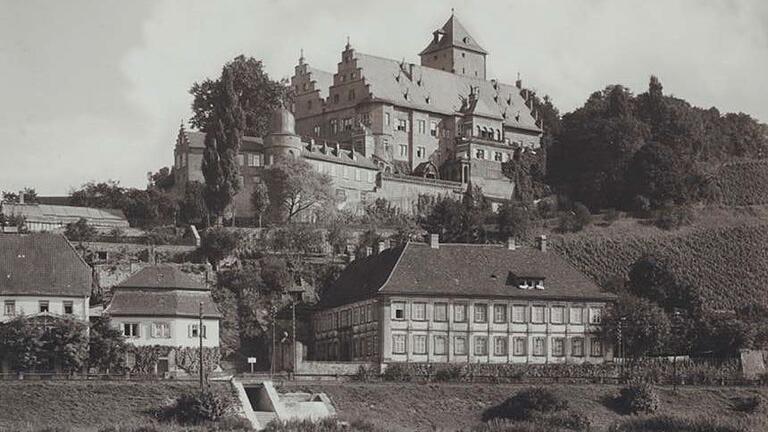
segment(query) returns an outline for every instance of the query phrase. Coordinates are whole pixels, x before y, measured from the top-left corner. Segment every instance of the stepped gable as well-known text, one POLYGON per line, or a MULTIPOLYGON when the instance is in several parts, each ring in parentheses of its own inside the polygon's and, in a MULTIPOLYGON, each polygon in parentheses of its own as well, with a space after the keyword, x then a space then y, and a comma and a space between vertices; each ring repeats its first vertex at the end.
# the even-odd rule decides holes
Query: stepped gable
POLYGON ((517 87, 492 80, 488 81, 476 78, 464 76, 428 67, 361 53, 356 51, 354 57, 371 94, 372 99, 391 103, 398 106, 452 115, 462 112, 462 100, 467 100, 473 90, 478 99, 472 114, 480 116, 501 120, 508 126, 537 132, 541 131, 527 106, 517 87))
POLYGON ((62 234, 36 233, 34 234, 0 234, 0 295, 31 295, 87 297, 91 295, 92 281, 91 269, 62 234))

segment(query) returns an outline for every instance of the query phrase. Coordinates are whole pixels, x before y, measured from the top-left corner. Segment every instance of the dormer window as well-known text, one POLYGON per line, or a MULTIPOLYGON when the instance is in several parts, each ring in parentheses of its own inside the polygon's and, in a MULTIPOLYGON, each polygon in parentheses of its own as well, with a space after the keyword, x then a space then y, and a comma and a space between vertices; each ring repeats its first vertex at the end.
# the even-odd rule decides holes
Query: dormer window
POLYGON ((527 277, 529 278, 520 278, 518 282, 518 286, 520 289, 524 289, 528 290, 531 289, 544 290, 544 282, 543 278, 533 278, 527 277))

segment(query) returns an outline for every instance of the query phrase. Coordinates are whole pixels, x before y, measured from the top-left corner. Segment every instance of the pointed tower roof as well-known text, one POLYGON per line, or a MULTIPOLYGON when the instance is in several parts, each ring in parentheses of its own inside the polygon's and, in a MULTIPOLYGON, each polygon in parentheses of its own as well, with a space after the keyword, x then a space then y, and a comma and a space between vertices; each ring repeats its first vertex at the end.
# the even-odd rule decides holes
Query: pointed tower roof
POLYGON ((433 39, 429 45, 419 54, 424 55, 446 48, 454 47, 468 50, 483 54, 488 54, 468 32, 455 15, 452 14, 448 21, 439 29, 433 32, 433 39))

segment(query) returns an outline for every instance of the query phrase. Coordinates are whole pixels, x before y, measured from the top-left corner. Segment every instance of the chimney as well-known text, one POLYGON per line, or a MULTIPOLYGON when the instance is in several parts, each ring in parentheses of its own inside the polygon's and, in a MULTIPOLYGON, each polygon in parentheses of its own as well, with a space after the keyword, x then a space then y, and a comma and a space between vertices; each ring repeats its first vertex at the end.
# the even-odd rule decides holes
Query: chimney
POLYGON ((24 190, 20 190, 18 196, 19 194, 19 204, 25 204, 24 190))
POLYGON ((439 234, 430 234, 430 240, 429 244, 432 249, 439 249, 439 234))
POLYGON ((547 251, 547 240, 546 235, 542 235, 537 238, 539 250, 540 249, 543 253, 547 251))
POLYGON ((514 237, 511 236, 507 238, 507 249, 510 250, 515 250, 516 248, 516 241, 514 237))

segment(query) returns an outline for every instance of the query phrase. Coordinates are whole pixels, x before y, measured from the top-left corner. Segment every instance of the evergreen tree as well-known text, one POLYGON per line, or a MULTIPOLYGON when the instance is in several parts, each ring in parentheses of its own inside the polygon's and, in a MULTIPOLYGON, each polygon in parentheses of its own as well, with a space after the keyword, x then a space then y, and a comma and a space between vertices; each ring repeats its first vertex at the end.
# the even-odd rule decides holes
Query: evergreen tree
POLYGON ((245 117, 234 88, 233 73, 230 66, 225 66, 222 72, 221 81, 222 85, 214 103, 214 110, 209 122, 203 130, 206 134, 202 168, 205 184, 204 196, 208 210, 215 216, 217 225, 221 225, 224 213, 241 187, 237 159, 239 152, 245 124, 245 117))

